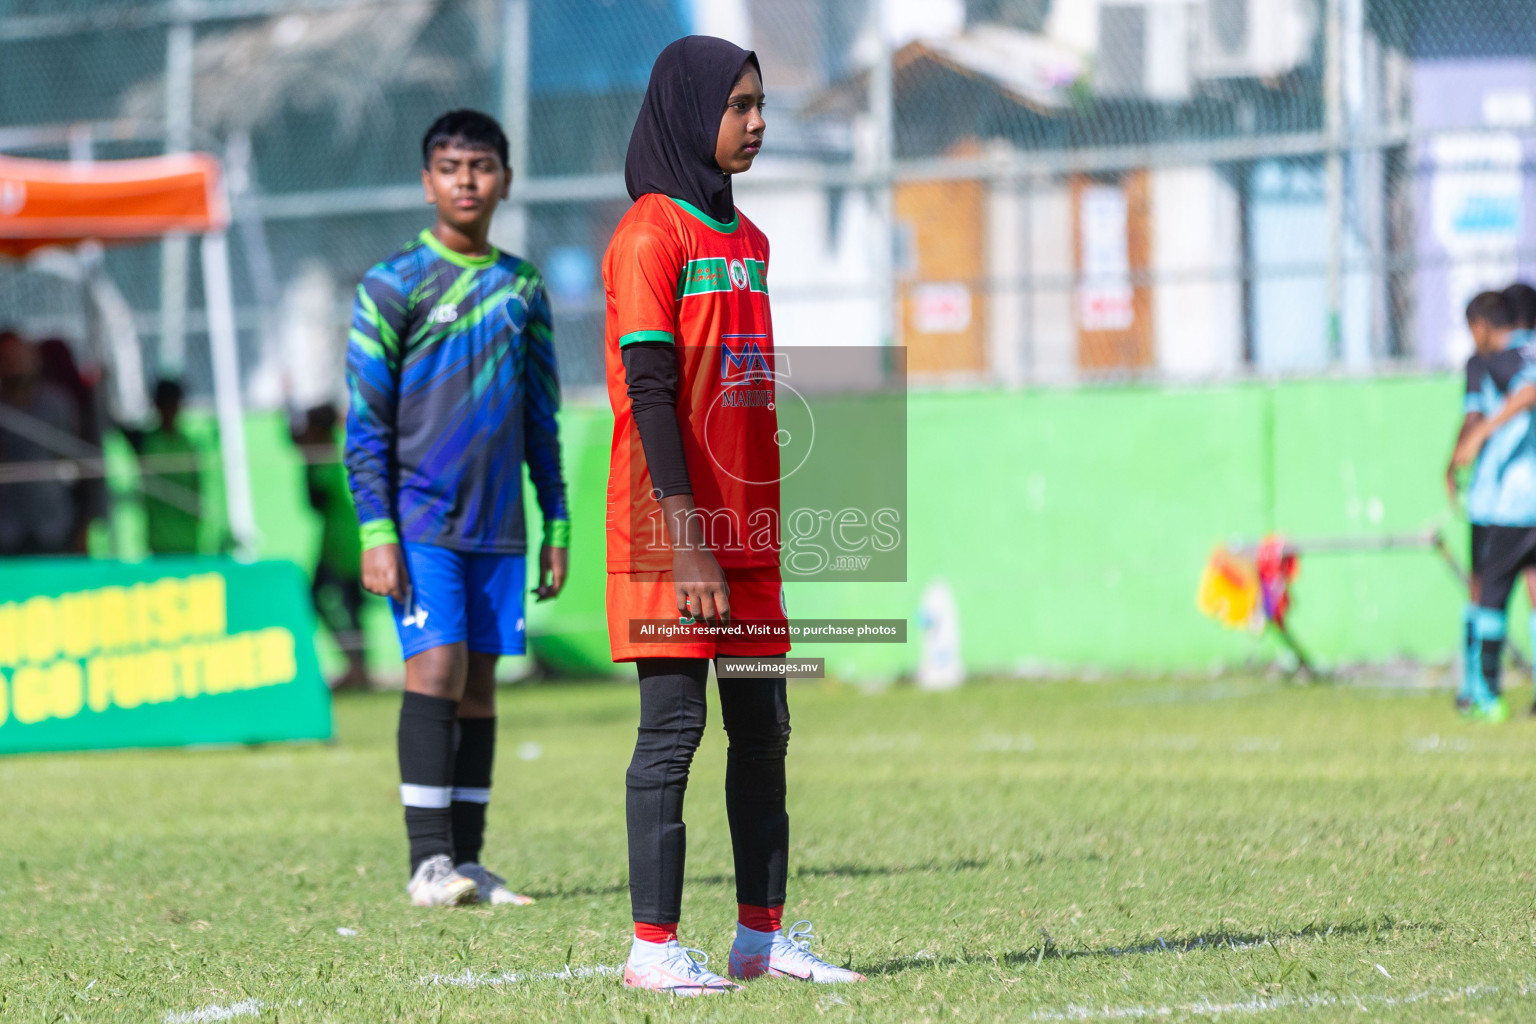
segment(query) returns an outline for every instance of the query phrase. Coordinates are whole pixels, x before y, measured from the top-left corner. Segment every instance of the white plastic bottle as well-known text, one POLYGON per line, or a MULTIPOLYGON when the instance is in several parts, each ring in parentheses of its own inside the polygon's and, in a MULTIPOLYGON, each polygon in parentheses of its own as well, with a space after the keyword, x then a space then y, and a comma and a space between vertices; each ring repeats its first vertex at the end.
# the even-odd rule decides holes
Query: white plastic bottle
POLYGON ((920 605, 918 622, 921 633, 921 647, 917 678, 919 688, 932 691, 956 689, 964 681, 965 671, 961 651, 961 630, 959 612, 952 590, 944 580, 935 580, 925 588, 920 605))

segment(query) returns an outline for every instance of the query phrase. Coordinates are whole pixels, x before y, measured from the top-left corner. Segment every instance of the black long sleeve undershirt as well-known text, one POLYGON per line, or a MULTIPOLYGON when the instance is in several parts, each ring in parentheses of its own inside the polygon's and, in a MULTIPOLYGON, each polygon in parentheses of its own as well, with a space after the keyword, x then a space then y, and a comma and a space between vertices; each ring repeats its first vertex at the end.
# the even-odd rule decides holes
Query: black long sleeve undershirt
POLYGON ((632 412, 657 498, 693 493, 685 458, 681 434, 677 418, 678 362, 673 344, 640 342, 626 346, 622 352, 627 392, 631 402, 632 412))

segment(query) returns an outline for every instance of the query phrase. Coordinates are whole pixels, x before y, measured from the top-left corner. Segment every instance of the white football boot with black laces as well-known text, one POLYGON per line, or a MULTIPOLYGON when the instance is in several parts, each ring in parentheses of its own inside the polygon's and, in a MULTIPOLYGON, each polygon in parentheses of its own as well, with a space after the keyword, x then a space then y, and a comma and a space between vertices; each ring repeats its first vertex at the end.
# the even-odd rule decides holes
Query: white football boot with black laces
POLYGON ((728 963, 728 972, 733 979, 746 980, 762 976, 788 977, 820 984, 865 981, 865 975, 827 963, 810 952, 810 944, 814 936, 811 921, 802 920, 791 926, 788 933, 774 932, 767 943, 760 942, 763 933, 743 934, 746 926, 739 926, 737 939, 732 948, 728 963))

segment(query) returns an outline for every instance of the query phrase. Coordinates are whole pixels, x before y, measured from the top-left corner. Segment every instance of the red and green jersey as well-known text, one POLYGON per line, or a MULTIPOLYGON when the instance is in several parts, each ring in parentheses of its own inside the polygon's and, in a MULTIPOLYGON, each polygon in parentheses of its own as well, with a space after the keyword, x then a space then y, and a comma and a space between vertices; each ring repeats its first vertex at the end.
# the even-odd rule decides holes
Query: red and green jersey
POLYGON ((603 269, 607 303, 605 358, 608 389, 615 419, 607 498, 608 572, 669 571, 672 563, 667 537, 632 414, 621 351, 640 342, 675 344, 679 368, 677 413, 695 505, 705 518, 706 538, 723 568, 777 566, 779 561, 779 452, 775 406, 773 338, 766 281, 769 252, 767 237, 740 213, 731 224, 716 221, 689 204, 657 194, 645 194, 624 215, 605 255, 603 269))

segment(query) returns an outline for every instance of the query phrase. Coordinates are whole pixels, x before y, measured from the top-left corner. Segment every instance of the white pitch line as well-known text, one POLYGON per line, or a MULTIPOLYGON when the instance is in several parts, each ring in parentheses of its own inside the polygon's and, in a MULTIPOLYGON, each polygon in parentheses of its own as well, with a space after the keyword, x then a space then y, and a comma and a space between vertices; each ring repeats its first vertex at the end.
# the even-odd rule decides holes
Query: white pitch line
POLYGON ((502 972, 498 974, 480 973, 469 970, 453 975, 432 974, 421 977, 418 983, 422 985, 443 985, 468 988, 511 985, 528 983, 615 975, 620 973, 620 968, 604 965, 568 967, 560 971, 529 973, 502 972))
MULTIPOLYGON (((1410 1005, 1428 1000, 1479 999, 1499 992, 1498 986, 1483 985, 1451 989, 1426 989, 1401 996, 1365 995, 1336 996, 1323 994, 1265 997, 1230 1003, 1213 1003, 1208 1000, 1180 1005, 1099 1007, 1070 1005, 1064 1010, 1038 1010, 1031 1015, 1030 1020, 1045 1021, 1133 1020, 1171 1017, 1176 1014, 1215 1017, 1223 1015, 1257 1014, 1290 1008, 1312 1010, 1330 1007, 1385 1008, 1410 1005)), ((1523 984, 1516 992, 1521 997, 1530 995, 1532 990, 1523 984)))
POLYGON ((241 1002, 225 1006, 213 1005, 187 1011, 167 1013, 164 1019, 165 1024, 203 1024, 207 1022, 223 1021, 245 1016, 255 1016, 259 1014, 261 1005, 256 999, 248 999, 241 1002))

